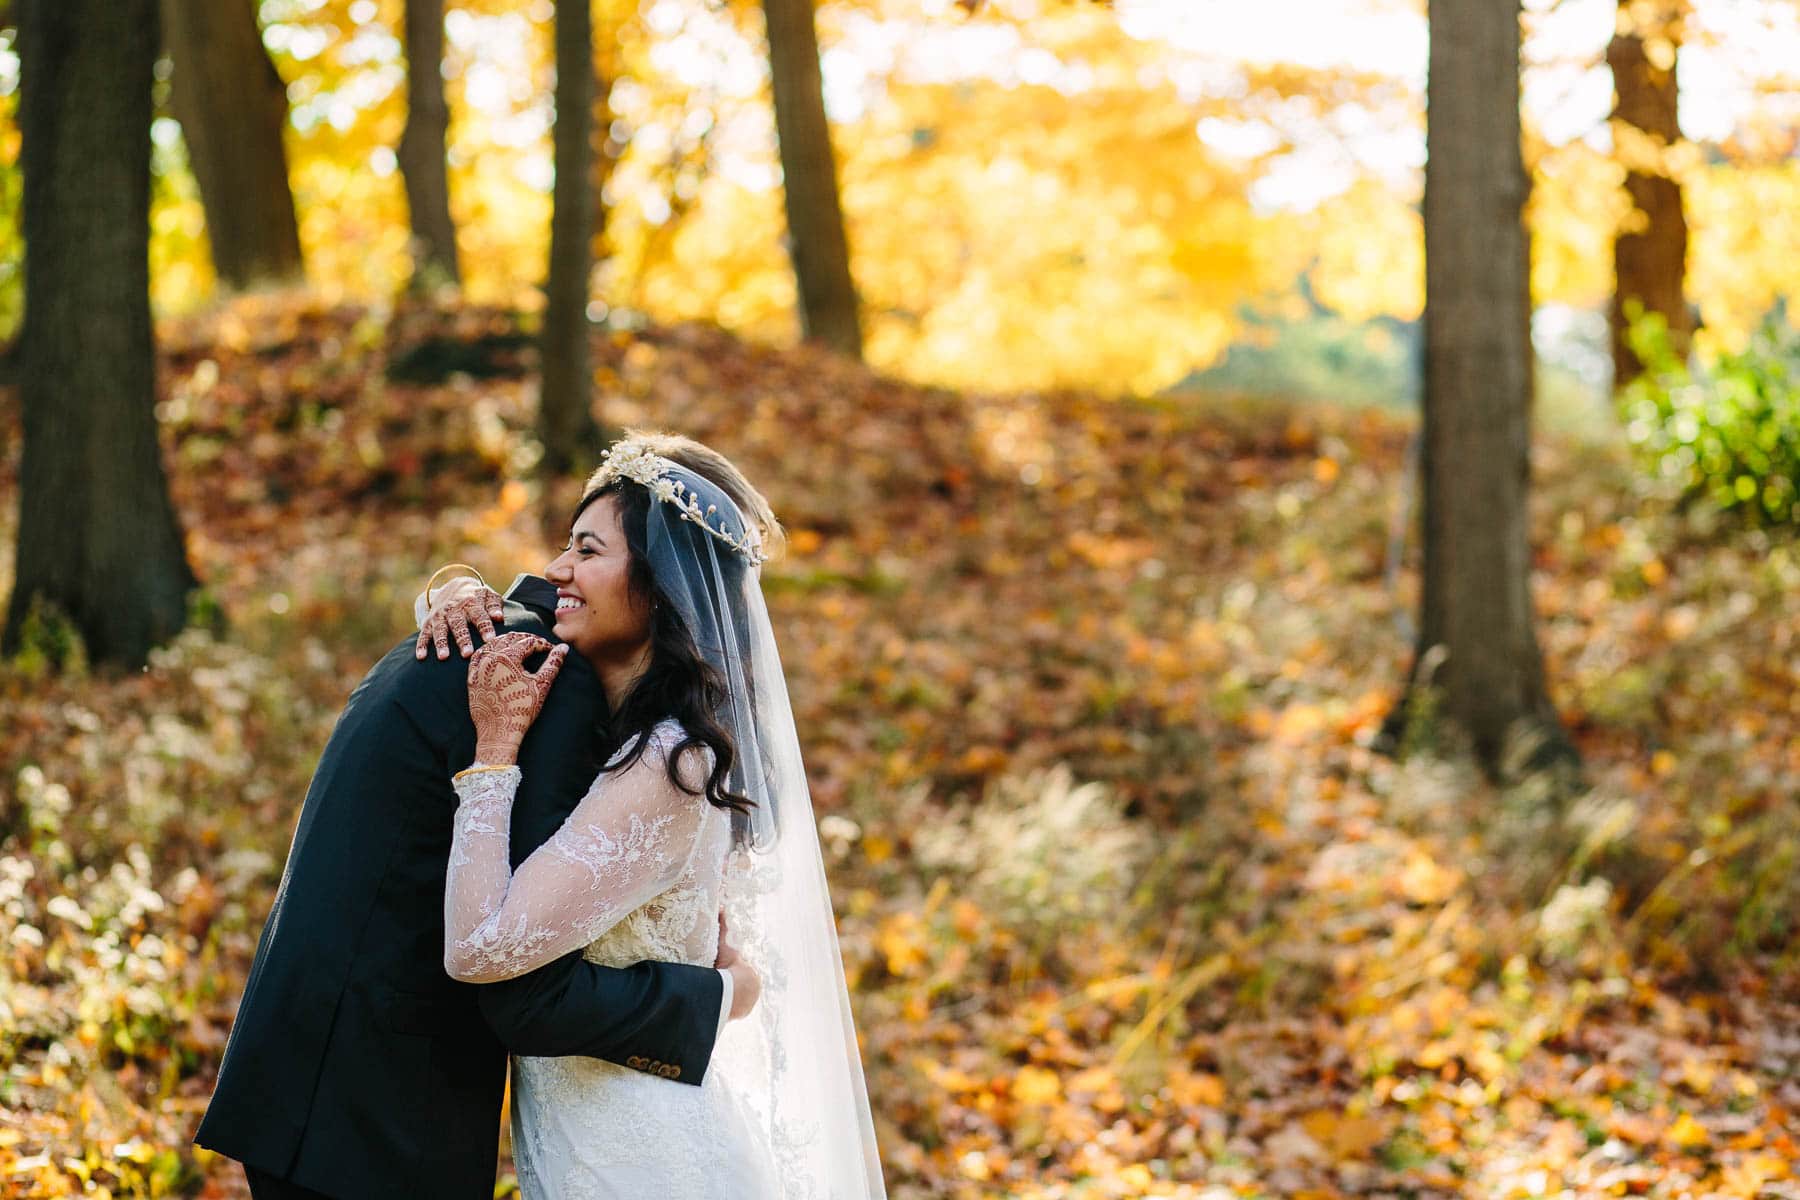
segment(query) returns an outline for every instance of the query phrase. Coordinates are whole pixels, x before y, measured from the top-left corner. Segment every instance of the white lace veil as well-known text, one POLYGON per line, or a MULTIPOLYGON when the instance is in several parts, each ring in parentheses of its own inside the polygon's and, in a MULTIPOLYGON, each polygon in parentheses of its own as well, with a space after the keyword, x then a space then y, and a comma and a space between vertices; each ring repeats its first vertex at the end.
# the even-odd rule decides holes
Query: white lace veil
POLYGON ((783 1200, 859 1200, 886 1196, 812 805, 782 668, 761 587, 761 539, 726 494, 704 477, 629 441, 613 447, 598 477, 627 477, 651 490, 644 537, 653 579, 681 617, 701 654, 725 686, 716 715, 737 748, 727 788, 755 803, 748 818, 733 814, 735 844, 726 874, 726 914, 731 937, 762 978, 763 995, 750 1017, 728 1023, 711 1065, 742 1098, 756 1129, 767 1139, 783 1183, 783 1200))

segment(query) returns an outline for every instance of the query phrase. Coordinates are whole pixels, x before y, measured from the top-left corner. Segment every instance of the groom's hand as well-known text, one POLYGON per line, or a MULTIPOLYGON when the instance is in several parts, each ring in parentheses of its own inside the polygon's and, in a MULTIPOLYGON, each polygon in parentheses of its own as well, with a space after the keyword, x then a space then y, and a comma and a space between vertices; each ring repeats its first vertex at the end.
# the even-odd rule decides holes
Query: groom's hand
POLYGON ((714 967, 720 969, 727 969, 739 959, 739 951, 729 943, 729 935, 725 912, 721 909, 718 916, 719 931, 717 952, 714 967))
POLYGON ((759 1000, 761 988, 760 978, 755 970, 743 958, 738 958, 727 968, 733 979, 733 999, 729 1019, 736 1020, 748 1016, 759 1000))
POLYGON ((760 996, 760 978, 753 968, 743 959, 736 948, 730 944, 725 914, 721 909, 719 916, 719 939, 714 968, 729 970, 733 980, 733 1002, 729 1019, 741 1019, 753 1010, 760 996))

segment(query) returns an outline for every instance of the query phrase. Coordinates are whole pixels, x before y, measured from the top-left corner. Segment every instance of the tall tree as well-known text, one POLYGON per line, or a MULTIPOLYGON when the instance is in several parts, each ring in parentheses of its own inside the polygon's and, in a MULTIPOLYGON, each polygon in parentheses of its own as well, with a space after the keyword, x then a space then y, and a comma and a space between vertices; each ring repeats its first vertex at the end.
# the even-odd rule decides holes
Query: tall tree
POLYGON ((553 49, 556 62, 554 150, 555 168, 550 256, 546 288, 546 309, 540 341, 541 380, 538 434, 544 449, 543 468, 549 474, 563 474, 596 458, 603 438, 592 416, 588 305, 595 230, 595 186, 594 109, 598 80, 593 51, 591 16, 588 0, 557 0, 553 49))
POLYGON ((1623 386, 1642 372, 1642 366, 1627 344, 1628 308, 1634 301, 1647 312, 1662 314, 1677 348, 1684 351, 1694 328, 1684 293, 1688 231, 1680 182, 1669 174, 1665 152, 1679 141, 1677 64, 1688 0, 1619 0, 1615 35, 1607 48, 1607 61, 1613 75, 1615 102, 1612 115, 1615 143, 1628 168, 1626 186, 1633 208, 1613 245, 1616 281, 1609 317, 1615 386, 1623 386))
POLYGON ((803 335, 853 357, 861 357, 862 347, 858 297, 851 274, 849 250, 841 208, 836 167, 824 105, 813 0, 764 0, 775 115, 783 173, 789 251, 794 265, 803 335))
POLYGON ((1569 752, 1548 699, 1532 610, 1527 512, 1532 381, 1528 241, 1522 213, 1530 185, 1521 153, 1519 1, 1430 0, 1427 153, 1423 210, 1426 255, 1425 376, 1421 466, 1424 534, 1422 620, 1408 689, 1433 686, 1447 718, 1468 734, 1483 765, 1497 769, 1512 736, 1536 734, 1540 762, 1569 752))
POLYGON ((94 660, 134 665, 185 623, 187 595, 194 584, 164 476, 154 417, 155 376, 148 265, 152 80, 158 45, 157 0, 18 0, 26 313, 20 353, 24 431, 15 584, 8 606, 4 642, 16 650, 27 616, 41 601, 72 619, 94 660))
POLYGON ((446 159, 448 116, 441 67, 444 41, 443 0, 406 0, 404 13, 405 41, 408 69, 408 118, 397 152, 409 205, 414 263, 411 285, 414 291, 441 283, 460 284, 460 271, 450 207, 446 159))
POLYGON ((286 88, 262 43, 253 0, 161 0, 166 44, 172 61, 171 104, 181 126, 193 172, 198 182, 215 269, 220 280, 232 289, 297 281, 303 277, 303 263, 282 135, 288 115, 286 88))

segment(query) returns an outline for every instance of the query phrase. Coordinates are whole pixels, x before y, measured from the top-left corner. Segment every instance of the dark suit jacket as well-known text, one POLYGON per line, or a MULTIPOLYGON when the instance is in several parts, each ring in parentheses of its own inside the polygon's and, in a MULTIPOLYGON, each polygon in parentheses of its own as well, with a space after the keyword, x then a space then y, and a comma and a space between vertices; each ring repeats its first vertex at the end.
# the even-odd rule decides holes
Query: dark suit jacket
MULTIPOLYGON (((699 1083, 711 1058, 723 990, 717 971, 688 965, 643 962, 627 969, 602 968, 573 954, 518 979, 480 986, 455 982, 443 969, 443 903, 455 797, 450 775, 474 760, 475 732, 468 712, 465 659, 416 661, 411 637, 384 657, 355 689, 335 726, 307 793, 278 894, 262 934, 212 1099, 194 1140, 255 1167, 344 1200, 392 1200, 397 1197, 491 1200, 506 1054, 591 1056, 648 1070, 650 1064, 678 1067, 681 1083, 699 1083)), ((596 675, 579 655, 570 655, 520 751, 523 781, 514 805, 511 851, 515 866, 558 827, 598 773, 593 730, 606 701, 596 675)), ((507 597, 505 627, 548 635, 555 589, 523 575, 507 597)))

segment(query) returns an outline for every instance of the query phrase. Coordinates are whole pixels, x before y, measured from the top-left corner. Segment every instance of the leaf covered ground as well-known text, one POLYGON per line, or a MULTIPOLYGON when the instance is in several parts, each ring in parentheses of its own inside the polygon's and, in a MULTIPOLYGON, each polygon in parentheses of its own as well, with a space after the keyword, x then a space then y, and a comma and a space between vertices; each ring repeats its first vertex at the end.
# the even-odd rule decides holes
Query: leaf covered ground
MULTIPOLYGON (((1800 938, 1799 545, 1671 509, 1606 447, 1547 440, 1536 448, 1535 589, 1555 701, 1588 767, 1573 797, 1530 778, 1497 788, 1463 766, 1423 705, 1401 760, 1370 749, 1407 662, 1412 560, 1388 571, 1409 428, 1386 415, 1235 400, 1144 401, 1078 394, 962 394, 903 385, 817 353, 750 346, 696 324, 597 340, 600 411, 609 424, 670 426, 721 447, 763 486, 791 531, 791 553, 765 576, 818 806, 891 1194, 897 1197, 1800 1196, 1800 938)), ((530 481, 532 390, 516 330, 486 310, 382 314, 264 299, 164 329, 161 417, 177 501, 217 627, 191 630, 139 674, 47 669, 55 628, 0 670, 0 1180, 13 1196, 243 1194, 235 1165, 190 1146, 313 762, 355 679, 410 626, 410 600, 432 565, 458 557, 503 580, 548 559, 572 497, 530 481), (466 372, 426 383, 445 354, 466 372)), ((0 464, 0 572, 10 569, 19 449, 11 438, 0 464)), ((17 429, 17 395, 0 392, 0 420, 17 429)))

